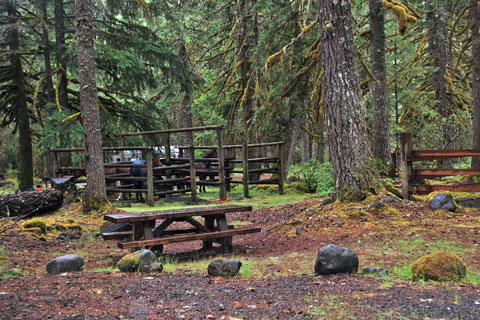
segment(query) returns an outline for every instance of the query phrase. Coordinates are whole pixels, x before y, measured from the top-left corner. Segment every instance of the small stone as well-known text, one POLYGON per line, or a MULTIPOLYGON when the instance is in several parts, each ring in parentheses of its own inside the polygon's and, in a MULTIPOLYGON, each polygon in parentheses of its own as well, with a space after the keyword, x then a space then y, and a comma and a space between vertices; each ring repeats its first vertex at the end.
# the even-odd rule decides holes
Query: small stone
POLYGON ((325 275, 341 273, 353 273, 358 271, 358 264, 359 262, 358 257, 352 250, 334 245, 330 244, 319 249, 319 250, 315 265, 315 273, 321 275, 325 275))
POLYGON ((456 210, 456 206, 453 198, 451 194, 447 193, 442 193, 438 194, 430 200, 429 207, 434 210, 441 210, 443 209, 448 210, 453 212, 456 210))
POLYGON ((388 276, 389 272, 386 268, 379 268, 378 271, 378 275, 381 276, 388 276))
POLYGON ((316 215, 316 210, 312 208, 311 208, 307 210, 306 211, 305 213, 306 217, 310 217, 314 215, 315 213, 316 215))
POLYGON ((83 257, 73 254, 61 256, 51 260, 46 264, 46 269, 49 274, 58 274, 68 272, 77 271, 81 271, 83 267, 84 263, 83 257))
POLYGON ((373 266, 369 266, 367 267, 362 270, 363 274, 370 274, 375 273, 377 272, 377 268, 373 266))
POLYGON ((152 272, 161 272, 163 271, 163 267, 162 263, 158 262, 153 262, 151 266, 152 266, 152 272))
POLYGON ((382 202, 377 202, 373 204, 368 208, 373 209, 379 209, 385 207, 385 204, 382 202))
POLYGON ((299 236, 302 234, 302 228, 296 228, 296 235, 299 236))
POLYGON ((237 275, 242 265, 242 263, 238 260, 233 260, 219 259, 211 262, 208 267, 208 274, 211 276, 223 276, 221 277, 235 276, 237 275))
POLYGON ((398 202, 398 200, 394 198, 390 195, 387 195, 385 199, 382 201, 389 203, 393 203, 398 202))

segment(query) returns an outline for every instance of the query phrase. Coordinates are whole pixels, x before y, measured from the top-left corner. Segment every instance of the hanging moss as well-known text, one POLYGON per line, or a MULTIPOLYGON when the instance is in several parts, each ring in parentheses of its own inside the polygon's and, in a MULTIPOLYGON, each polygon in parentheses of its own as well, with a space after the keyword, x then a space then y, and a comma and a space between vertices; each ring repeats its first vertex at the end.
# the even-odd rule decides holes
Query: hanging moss
POLYGON ((410 22, 410 24, 414 24, 417 22, 417 18, 408 14, 408 7, 404 5, 397 1, 391 0, 383 0, 382 3, 384 7, 392 11, 397 17, 398 18, 399 32, 402 36, 406 31, 410 22))
POLYGON ((282 51, 279 51, 269 57, 266 62, 265 67, 267 70, 274 66, 275 65, 281 63, 283 59, 282 55, 282 51))

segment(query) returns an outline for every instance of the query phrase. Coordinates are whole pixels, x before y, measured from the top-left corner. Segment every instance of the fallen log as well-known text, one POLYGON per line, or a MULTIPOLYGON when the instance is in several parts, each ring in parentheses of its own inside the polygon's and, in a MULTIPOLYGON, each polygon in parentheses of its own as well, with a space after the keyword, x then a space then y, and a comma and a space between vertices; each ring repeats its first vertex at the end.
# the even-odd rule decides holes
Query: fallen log
POLYGON ((61 191, 50 189, 38 191, 27 191, 8 195, 0 196, 0 217, 25 216, 23 215, 34 216, 60 208, 63 202, 63 196, 61 191))

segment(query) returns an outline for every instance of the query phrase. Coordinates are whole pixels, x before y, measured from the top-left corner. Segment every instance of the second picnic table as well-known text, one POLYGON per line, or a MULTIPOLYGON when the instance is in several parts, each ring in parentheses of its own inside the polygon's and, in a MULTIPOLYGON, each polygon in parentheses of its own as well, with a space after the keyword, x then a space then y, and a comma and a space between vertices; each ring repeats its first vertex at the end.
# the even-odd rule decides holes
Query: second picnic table
POLYGON ((206 207, 199 207, 183 209, 155 211, 132 213, 113 214, 105 215, 104 219, 118 224, 127 223, 131 225, 131 230, 118 232, 106 232, 102 233, 103 238, 107 240, 112 239, 126 239, 126 241, 117 243, 120 248, 130 248, 155 247, 157 251, 163 251, 163 245, 173 243, 198 240, 202 240, 204 249, 211 248, 213 242, 221 243, 222 252, 227 252, 232 250, 232 236, 261 232, 261 227, 243 227, 237 228, 228 225, 226 214, 251 211, 253 206, 237 205, 228 205, 230 206, 206 207), (187 228, 168 229, 171 224, 178 221, 186 222, 193 227, 187 228), (197 216, 204 218, 204 224, 193 218, 197 216), (162 221, 157 227, 157 220, 162 221))

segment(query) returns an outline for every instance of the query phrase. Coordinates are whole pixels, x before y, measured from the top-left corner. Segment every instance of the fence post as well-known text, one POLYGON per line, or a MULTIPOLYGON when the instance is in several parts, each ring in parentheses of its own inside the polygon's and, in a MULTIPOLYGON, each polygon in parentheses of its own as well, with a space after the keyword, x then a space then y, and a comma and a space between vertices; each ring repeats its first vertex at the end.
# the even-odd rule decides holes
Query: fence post
POLYGON ((170 165, 171 159, 171 149, 170 134, 167 133, 166 139, 165 152, 165 160, 167 165, 170 165))
POLYGON ((53 177, 58 177, 57 173, 58 167, 59 169, 58 153, 54 151, 51 151, 52 155, 52 159, 53 165, 52 163, 53 169, 53 177))
POLYGON ((279 194, 282 195, 284 194, 284 187, 285 175, 285 171, 283 157, 283 148, 284 144, 279 144, 278 147, 279 169, 278 182, 279 190, 279 194))
POLYGON ((153 169, 153 153, 152 149, 149 148, 146 152, 146 161, 147 181, 147 204, 150 206, 154 206, 154 200, 153 202, 154 192, 154 185, 153 178, 154 180, 153 169))
POLYGON ((220 200, 226 200, 227 198, 225 182, 225 178, 224 153, 223 142, 222 127, 221 127, 217 129, 217 144, 218 160, 219 182, 219 194, 220 200))
MULTIPOLYGON (((124 137, 122 136, 120 136, 118 137, 119 147, 123 147, 124 145, 124 137)), ((120 161, 123 162, 125 161, 125 154, 124 150, 121 150, 120 153, 120 161)))
POLYGON ((248 154, 248 146, 246 138, 243 143, 242 150, 242 156, 243 176, 243 180, 244 198, 249 198, 249 181, 248 154))
POLYGON ((189 153, 190 173, 190 179, 191 197, 191 201, 193 202, 197 202, 197 197, 196 174, 195 161, 195 157, 194 146, 192 145, 188 147, 189 153))
POLYGON ((401 133, 400 136, 401 171, 401 177, 403 198, 408 201, 412 192, 412 187, 410 178, 412 173, 412 164, 411 160, 412 152, 412 137, 411 133, 401 133))

